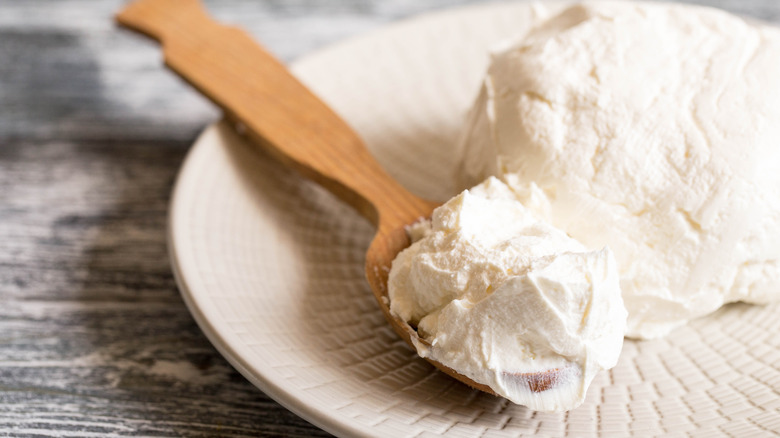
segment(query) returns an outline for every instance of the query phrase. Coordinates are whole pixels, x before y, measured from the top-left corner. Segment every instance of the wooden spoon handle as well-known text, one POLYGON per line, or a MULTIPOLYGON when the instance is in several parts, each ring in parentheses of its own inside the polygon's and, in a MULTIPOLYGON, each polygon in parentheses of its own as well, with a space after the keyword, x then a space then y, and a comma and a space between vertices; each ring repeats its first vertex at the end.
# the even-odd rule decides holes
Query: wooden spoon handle
MULTIPOLYGON (((242 30, 218 24, 209 17, 198 0, 136 0, 116 16, 118 23, 156 39, 162 44, 165 61, 169 67, 224 110, 227 116, 243 125, 251 139, 286 164, 322 185, 378 225, 380 214, 384 223, 399 210, 429 209, 429 205, 409 193, 385 173, 350 127, 303 85, 276 59, 257 44, 242 30)), ((398 217, 386 225, 401 226, 407 217, 398 217)))

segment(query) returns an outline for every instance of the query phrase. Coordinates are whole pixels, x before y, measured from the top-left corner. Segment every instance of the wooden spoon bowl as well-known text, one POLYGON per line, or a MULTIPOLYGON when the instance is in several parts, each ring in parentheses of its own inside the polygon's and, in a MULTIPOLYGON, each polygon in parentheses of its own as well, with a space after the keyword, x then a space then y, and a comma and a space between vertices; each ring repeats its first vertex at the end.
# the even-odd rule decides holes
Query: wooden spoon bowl
MULTIPOLYGON (((242 30, 221 25, 211 19, 197 0, 137 0, 126 7, 116 17, 119 24, 148 36, 161 43, 166 65, 225 111, 225 117, 237 123, 254 143, 285 164, 318 183, 353 207, 376 226, 377 232, 366 254, 365 273, 376 299, 386 318, 396 332, 414 349, 412 338, 420 339, 415 330, 390 312, 387 284, 391 264, 398 253, 411 243, 404 227, 422 218, 429 217, 436 205, 411 194, 385 172, 366 149, 362 141, 347 124, 302 84, 277 60, 257 44, 242 30)), ((531 391, 540 392, 549 389, 556 380, 550 373, 516 375, 527 382, 531 391)), ((434 360, 425 359, 449 375, 479 390, 495 394, 488 386, 481 384, 434 360)))

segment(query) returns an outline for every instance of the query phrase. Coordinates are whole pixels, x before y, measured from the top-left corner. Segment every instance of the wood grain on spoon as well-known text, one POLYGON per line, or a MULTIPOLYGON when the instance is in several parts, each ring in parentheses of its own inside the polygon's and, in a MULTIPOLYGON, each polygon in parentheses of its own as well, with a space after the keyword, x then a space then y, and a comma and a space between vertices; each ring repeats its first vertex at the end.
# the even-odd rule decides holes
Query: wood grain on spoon
MULTIPOLYGON (((366 254, 366 276, 382 311, 394 330, 413 348, 412 338, 418 334, 405 322, 390 314, 386 280, 395 255, 410 244, 404 226, 430 215, 436 205, 412 195, 385 172, 368 151, 354 131, 324 103, 289 73, 285 66, 257 44, 242 30, 218 24, 209 17, 198 0, 138 0, 130 4, 116 16, 119 24, 153 38, 161 43, 166 65, 224 110, 226 117, 243 126, 249 138, 283 163, 318 183, 353 207, 377 227, 377 232, 366 254)), ((492 390, 433 360, 428 359, 433 365, 468 385, 492 394, 492 390)), ((535 392, 545 391, 552 385, 534 383, 528 387, 535 392)), ((553 382, 557 380, 540 372, 533 382, 553 382)))

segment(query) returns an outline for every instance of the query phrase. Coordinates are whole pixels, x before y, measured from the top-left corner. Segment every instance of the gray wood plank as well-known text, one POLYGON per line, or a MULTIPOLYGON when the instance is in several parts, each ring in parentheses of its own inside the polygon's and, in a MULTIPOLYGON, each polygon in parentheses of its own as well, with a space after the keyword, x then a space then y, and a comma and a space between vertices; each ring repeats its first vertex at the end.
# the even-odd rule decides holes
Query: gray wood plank
POLYGON ((0 431, 13 431, 13 435, 41 433, 71 434, 183 436, 251 436, 262 435, 319 436, 326 435, 277 404, 246 381, 212 347, 194 323, 177 292, 168 261, 165 242, 167 204, 172 182, 189 143, 76 144, 68 142, 20 143, 18 147, 0 148, 0 279, 0 406, 0 431))

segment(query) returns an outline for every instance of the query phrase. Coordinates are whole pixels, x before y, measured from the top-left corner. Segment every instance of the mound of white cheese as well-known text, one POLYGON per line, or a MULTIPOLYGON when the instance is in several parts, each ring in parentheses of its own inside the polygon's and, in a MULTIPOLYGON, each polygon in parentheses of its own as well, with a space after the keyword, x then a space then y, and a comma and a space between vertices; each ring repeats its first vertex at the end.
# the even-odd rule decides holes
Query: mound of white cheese
POLYGON ((629 314, 627 336, 642 338, 657 338, 690 320, 715 311, 725 303, 737 301, 763 303, 780 298, 780 29, 752 24, 716 9, 658 3, 598 2, 571 7, 495 55, 468 124, 464 141, 463 187, 470 186, 491 175, 501 175, 510 185, 534 183, 541 189, 543 199, 530 206, 534 213, 590 248, 610 247, 617 260, 623 297, 629 314))

